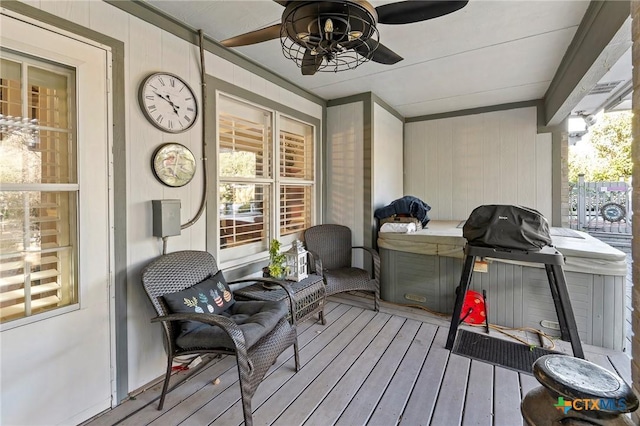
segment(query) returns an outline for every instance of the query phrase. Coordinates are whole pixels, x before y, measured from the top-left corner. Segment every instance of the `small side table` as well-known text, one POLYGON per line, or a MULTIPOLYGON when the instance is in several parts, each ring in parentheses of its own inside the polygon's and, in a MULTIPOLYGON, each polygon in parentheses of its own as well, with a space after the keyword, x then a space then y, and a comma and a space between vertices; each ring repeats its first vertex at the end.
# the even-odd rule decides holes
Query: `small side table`
MULTIPOLYGON (((280 281, 290 288, 294 295, 295 317, 297 323, 300 323, 310 318, 317 313, 322 324, 326 324, 324 316, 324 307, 326 299, 326 291, 322 276, 311 274, 306 278, 299 282, 289 281, 280 281)), ((286 299, 288 294, 281 288, 271 290, 264 288, 261 283, 257 283, 238 290, 234 291, 234 296, 240 300, 250 300, 277 301, 286 299)))

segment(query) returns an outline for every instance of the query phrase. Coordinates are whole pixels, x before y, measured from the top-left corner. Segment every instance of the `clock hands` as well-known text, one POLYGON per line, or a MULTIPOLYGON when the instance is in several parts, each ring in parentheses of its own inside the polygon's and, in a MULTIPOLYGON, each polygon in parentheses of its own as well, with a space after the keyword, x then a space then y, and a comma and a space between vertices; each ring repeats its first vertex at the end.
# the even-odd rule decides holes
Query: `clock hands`
POLYGON ((180 107, 172 102, 169 95, 164 96, 159 93, 154 91, 154 95, 155 94, 162 99, 168 102, 172 108, 174 113, 177 115, 178 115, 178 110, 180 107))

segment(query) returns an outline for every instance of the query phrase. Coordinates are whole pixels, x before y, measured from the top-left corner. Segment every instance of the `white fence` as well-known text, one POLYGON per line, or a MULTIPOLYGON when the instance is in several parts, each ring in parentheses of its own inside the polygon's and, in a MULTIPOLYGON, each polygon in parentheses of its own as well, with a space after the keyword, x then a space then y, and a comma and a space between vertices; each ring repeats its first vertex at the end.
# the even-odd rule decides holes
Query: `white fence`
POLYGON ((570 228, 587 231, 626 234, 631 234, 631 184, 621 180, 617 182, 585 182, 583 176, 579 176, 578 182, 570 183, 569 208, 569 220, 570 228))

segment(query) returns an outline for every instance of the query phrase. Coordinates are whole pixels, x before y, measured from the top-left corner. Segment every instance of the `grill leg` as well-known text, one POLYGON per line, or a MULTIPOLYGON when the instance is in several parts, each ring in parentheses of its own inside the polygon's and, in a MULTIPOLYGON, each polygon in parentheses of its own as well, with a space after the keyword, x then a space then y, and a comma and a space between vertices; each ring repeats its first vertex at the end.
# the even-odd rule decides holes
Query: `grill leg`
POLYGON ((471 280, 475 258, 473 255, 466 255, 459 286, 456 290, 456 301, 454 307, 454 311, 451 319, 451 323, 445 348, 451 350, 453 346, 460 320, 460 316, 465 296, 471 280))
POLYGON ((482 294, 485 310, 485 330, 488 335, 490 331, 489 328, 489 322, 488 315, 489 317, 488 308, 487 297, 487 293, 485 289, 482 290, 482 294))
POLYGON ((559 324, 561 333, 561 339, 566 341, 570 341, 570 337, 568 333, 568 328, 561 300, 558 292, 558 288, 556 276, 555 272, 551 264, 545 264, 545 268, 547 275, 549 285, 555 308, 558 319, 559 324))
POLYGON ((553 292, 553 287, 555 286, 559 303, 559 307, 556 305, 557 314, 560 322, 561 328, 564 322, 565 331, 561 330, 562 335, 567 335, 572 347, 574 357, 584 358, 584 354, 578 333, 577 327, 568 292, 564 272, 561 266, 552 264, 551 269, 552 275, 555 279, 549 282, 553 292), (560 320, 561 316, 564 319, 560 320))

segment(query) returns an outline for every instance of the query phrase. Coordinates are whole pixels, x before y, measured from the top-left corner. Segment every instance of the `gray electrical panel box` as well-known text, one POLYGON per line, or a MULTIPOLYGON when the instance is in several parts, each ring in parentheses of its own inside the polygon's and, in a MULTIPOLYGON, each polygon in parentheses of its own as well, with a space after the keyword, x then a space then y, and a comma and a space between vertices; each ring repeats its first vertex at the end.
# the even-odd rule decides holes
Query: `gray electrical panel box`
POLYGON ((158 237, 164 237, 180 235, 181 231, 180 216, 180 212, 181 204, 180 200, 174 199, 165 199, 163 200, 152 200, 153 220, 153 236, 158 237))

